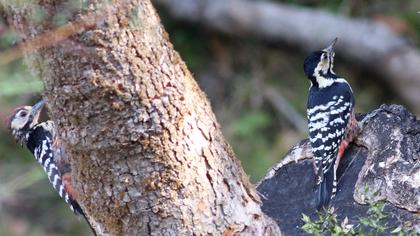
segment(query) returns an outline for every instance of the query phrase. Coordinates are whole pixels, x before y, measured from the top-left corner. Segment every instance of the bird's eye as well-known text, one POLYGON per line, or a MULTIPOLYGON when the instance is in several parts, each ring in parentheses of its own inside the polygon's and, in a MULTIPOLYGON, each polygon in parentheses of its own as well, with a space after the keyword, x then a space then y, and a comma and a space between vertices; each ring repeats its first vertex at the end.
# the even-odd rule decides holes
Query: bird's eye
POLYGON ((26 111, 22 111, 22 113, 21 111, 19 116, 21 117, 25 117, 27 114, 27 112, 26 111))

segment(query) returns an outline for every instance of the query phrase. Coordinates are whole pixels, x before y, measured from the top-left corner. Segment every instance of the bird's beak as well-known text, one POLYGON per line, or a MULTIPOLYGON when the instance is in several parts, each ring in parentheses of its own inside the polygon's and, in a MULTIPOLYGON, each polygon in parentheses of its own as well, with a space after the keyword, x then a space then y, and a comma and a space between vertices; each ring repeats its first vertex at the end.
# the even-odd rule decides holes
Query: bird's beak
POLYGON ((328 53, 330 56, 334 51, 334 46, 336 43, 338 39, 339 38, 335 38, 331 43, 331 44, 324 49, 322 50, 328 53))
POLYGON ((33 116, 33 122, 36 122, 40 114, 45 103, 42 99, 41 101, 37 102, 34 106, 33 104, 31 112, 30 114, 32 118, 33 116))

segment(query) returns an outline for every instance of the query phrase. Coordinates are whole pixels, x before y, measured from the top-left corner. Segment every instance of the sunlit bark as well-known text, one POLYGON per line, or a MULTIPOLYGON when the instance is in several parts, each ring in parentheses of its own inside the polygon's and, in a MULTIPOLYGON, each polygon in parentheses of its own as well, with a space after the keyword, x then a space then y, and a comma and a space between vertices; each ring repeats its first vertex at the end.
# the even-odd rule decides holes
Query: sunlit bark
MULTIPOLYGON (((201 91, 182 60, 172 46, 150 1, 120 0, 108 5, 101 1, 92 1, 83 9, 74 8, 70 15, 72 21, 91 21, 94 14, 96 26, 81 31, 56 45, 47 45, 26 57, 28 64, 45 82, 45 96, 51 117, 56 123, 67 154, 71 160, 73 177, 81 204, 98 234, 125 235, 232 235, 236 233, 255 235, 280 235, 279 227, 261 211, 259 198, 223 136, 205 94, 201 91)), ((9 1, 3 1, 9 22, 22 33, 24 41, 28 41, 54 28, 54 17, 61 13, 70 13, 70 1, 40 1, 37 9, 30 3, 16 5, 9 1), (42 23, 31 21, 30 17, 39 7, 48 14, 42 23)))

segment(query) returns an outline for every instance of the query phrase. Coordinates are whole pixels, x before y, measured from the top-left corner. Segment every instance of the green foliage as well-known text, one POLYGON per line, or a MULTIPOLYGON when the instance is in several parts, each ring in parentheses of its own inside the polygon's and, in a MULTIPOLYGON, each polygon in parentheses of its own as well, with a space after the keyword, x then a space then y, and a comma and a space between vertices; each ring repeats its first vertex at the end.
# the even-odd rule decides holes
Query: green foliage
POLYGON ((8 65, 0 66, 0 99, 9 98, 13 98, 17 96, 24 95, 33 94, 42 92, 43 88, 42 81, 37 79, 31 74, 26 66, 24 66, 22 60, 20 60, 15 62, 8 65))
POLYGON ((365 190, 366 201, 369 206, 367 213, 367 217, 360 217, 359 220, 362 226, 360 232, 364 234, 366 231, 369 235, 371 233, 378 234, 383 233, 389 228, 385 222, 388 217, 384 210, 385 206, 385 201, 376 201, 374 200, 378 193, 374 193, 372 196, 369 192, 367 188, 365 190), (370 232, 368 231, 370 228, 370 232))
POLYGON ((411 38, 413 38, 412 42, 416 44, 418 46, 420 46, 420 14, 415 11, 411 11, 413 12, 409 12, 404 15, 403 16, 403 17, 407 23, 411 26, 410 28, 412 29, 412 33, 410 34, 411 38))
MULTIPOLYGON (((264 78, 262 82, 269 86, 275 85, 294 107, 303 114, 305 114, 308 83, 302 72, 302 59, 305 52, 297 52, 296 48, 290 49, 273 44, 262 43, 250 37, 238 38, 218 34, 201 26, 178 22, 167 15, 163 9, 158 9, 159 13, 175 47, 192 72, 198 75, 207 70, 228 71, 229 78, 219 79, 216 83, 231 94, 233 90, 242 90, 248 84, 242 80, 234 81, 231 77, 247 75, 247 82, 259 76, 264 78)), ((77 223, 68 208, 51 189, 41 169, 37 166, 29 152, 13 142, 9 134, 2 129, 0 135, 0 165, 5 167, 0 171, 1 175, 19 178, 10 182, 27 190, 22 195, 33 198, 40 193, 50 194, 47 202, 44 195, 28 202, 35 202, 39 211, 29 211, 24 207, 18 211, 25 211, 26 219, 14 224, 15 218, 5 221, 6 211, 0 209, 0 235, 17 235, 8 229, 23 227, 26 221, 31 223, 28 235, 54 235, 43 231, 46 225, 53 227, 59 232, 67 231, 69 235, 88 235, 79 232, 89 232, 77 223), (34 166, 23 179, 15 173, 22 173, 19 168, 12 166, 11 162, 24 166, 34 166), (44 178, 44 185, 40 187, 27 187, 40 178, 44 178), (46 218, 48 222, 34 223, 34 219, 46 218), (61 220, 55 222, 47 217, 61 220), (41 201, 45 205, 39 206, 41 201), (46 212, 44 216, 39 213, 46 212)), ((231 143, 244 168, 253 181, 257 181, 273 163, 278 161, 294 142, 291 138, 290 128, 286 122, 278 121, 275 112, 263 106, 257 108, 244 104, 236 106, 238 98, 231 102, 225 97, 218 97, 222 104, 212 104, 216 107, 229 107, 234 108, 231 116, 220 125, 228 130, 229 143, 231 143)), ((359 15, 376 9, 381 15, 390 15, 389 9, 394 9, 395 17, 402 16, 410 26, 409 35, 415 45, 420 43, 420 14, 416 13, 420 8, 413 7, 402 10, 393 5, 407 6, 415 0, 389 2, 376 0, 371 1, 311 0, 274 0, 282 3, 326 9, 341 14, 359 15)), ((32 95, 42 92, 42 82, 31 75, 21 61, 0 67, 0 104, 3 108, 2 113, 6 114, 10 108, 18 104, 27 103, 32 95)), ((373 201, 368 211, 372 216, 361 217, 356 226, 350 225, 346 217, 343 222, 339 222, 332 208, 321 220, 313 222, 309 217, 304 216, 306 230, 320 236, 326 232, 334 232, 333 235, 359 235, 361 229, 375 234, 389 227, 383 223, 389 216, 384 212, 383 203, 373 201)), ((370 74, 361 74, 356 67, 348 67, 351 63, 343 61, 338 54, 336 71, 351 81, 357 96, 358 110, 365 111, 382 103, 394 101, 396 95, 389 89, 385 89, 383 85, 372 79, 370 74)), ((62 11, 53 16, 55 25, 59 26, 67 23, 74 10, 82 9, 84 12, 88 7, 89 1, 70 1, 61 7, 62 11)), ((0 46, 2 50, 14 46, 20 36, 14 31, 8 30, 0 36, 0 46)), ((44 8, 32 8, 29 18, 33 24, 42 23, 48 15, 44 8)), ((139 27, 138 8, 131 12, 130 27, 139 27)), ((395 229, 389 228, 396 235, 410 235, 406 231, 407 226, 403 224, 395 229)), ((251 92, 240 99, 246 100, 256 94, 251 92)), ((105 4, 112 4, 111 0, 106 0, 105 4)), ((2 193, 11 193, 9 188, 2 193)), ((11 200, 19 197, 18 193, 11 200)))
POLYGON ((261 130, 265 127, 270 124, 271 120, 269 116, 266 113, 255 111, 247 114, 241 117, 232 125, 233 133, 238 136, 243 138, 250 137, 254 136, 257 132, 261 130))
POLYGON ((272 121, 270 116, 266 113, 259 111, 251 111, 239 117, 229 126, 231 135, 233 138, 232 142, 235 152, 241 159, 244 168, 251 177, 251 181, 257 181, 269 166, 270 165, 269 160, 265 158, 269 155, 270 145, 266 135, 268 127, 272 121))
POLYGON ((303 214, 303 218, 302 218, 305 223, 302 229, 307 233, 314 235, 319 236, 323 235, 328 232, 332 235, 338 236, 351 235, 355 235, 355 231, 353 225, 348 224, 348 218, 346 217, 340 225, 339 223, 334 208, 329 208, 328 210, 322 213, 319 213, 319 218, 317 221, 313 222, 307 215, 303 214))
MULTIPOLYGON (((0 81, 0 97, 3 96, 5 97, 31 93, 38 93, 42 91, 43 87, 43 85, 41 81, 37 80, 28 80, 24 78, 17 74, 14 75, 7 79, 1 80, 0 81)), ((0 71, 0 77, 2 76, 0 71)))
POLYGON ((369 207, 367 215, 361 218, 360 216, 356 226, 349 223, 347 216, 341 223, 337 219, 337 215, 334 208, 332 207, 324 211, 318 212, 319 219, 314 221, 308 216, 302 213, 302 219, 305 224, 301 227, 306 233, 317 236, 325 235, 340 236, 365 236, 384 235, 388 231, 393 230, 389 233, 392 235, 418 235, 413 228, 411 232, 407 229, 407 225, 402 224, 397 227, 391 227, 387 225, 386 221, 389 220, 389 215, 385 211, 385 202, 375 200, 378 196, 377 192, 372 193, 368 191, 368 188, 365 188, 365 200, 369 207))
POLYGON ((176 23, 173 19, 169 18, 164 9, 159 9, 160 14, 162 22, 166 29, 169 33, 171 43, 173 43, 174 47, 179 53, 191 71, 195 72, 201 67, 208 68, 208 62, 212 59, 209 52, 210 38, 205 36, 205 32, 202 27, 195 26, 176 23))
POLYGON ((197 70, 200 66, 205 66, 208 56, 207 44, 203 43, 196 43, 201 40, 206 41, 206 39, 199 37, 203 35, 193 31, 200 30, 195 28, 188 30, 184 28, 178 28, 176 33, 171 35, 171 41, 174 45, 176 49, 180 54, 185 61, 189 68, 193 71, 197 70))

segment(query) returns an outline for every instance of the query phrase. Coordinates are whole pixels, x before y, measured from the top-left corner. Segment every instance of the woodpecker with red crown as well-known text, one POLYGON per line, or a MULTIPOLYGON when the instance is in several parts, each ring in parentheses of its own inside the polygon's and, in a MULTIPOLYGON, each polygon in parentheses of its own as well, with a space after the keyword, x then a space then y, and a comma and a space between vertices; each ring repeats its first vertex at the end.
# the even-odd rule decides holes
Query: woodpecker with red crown
POLYGON ((329 46, 322 50, 313 52, 304 60, 304 72, 311 83, 307 105, 307 112, 310 142, 315 162, 316 182, 318 186, 317 195, 317 209, 327 206, 337 191, 337 169, 347 147, 353 140, 359 131, 354 112, 355 101, 352 89, 348 82, 343 78, 334 73, 333 68, 334 58, 335 54, 333 48, 338 39, 336 38, 329 46))

